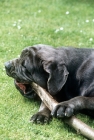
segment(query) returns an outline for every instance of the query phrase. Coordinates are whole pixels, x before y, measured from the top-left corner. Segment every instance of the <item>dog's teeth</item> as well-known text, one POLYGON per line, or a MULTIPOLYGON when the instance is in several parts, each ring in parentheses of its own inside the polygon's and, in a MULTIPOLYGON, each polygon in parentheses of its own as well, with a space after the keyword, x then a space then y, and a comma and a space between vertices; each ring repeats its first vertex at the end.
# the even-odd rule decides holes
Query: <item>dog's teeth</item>
POLYGON ((65 115, 66 116, 67 116, 66 112, 65 115))

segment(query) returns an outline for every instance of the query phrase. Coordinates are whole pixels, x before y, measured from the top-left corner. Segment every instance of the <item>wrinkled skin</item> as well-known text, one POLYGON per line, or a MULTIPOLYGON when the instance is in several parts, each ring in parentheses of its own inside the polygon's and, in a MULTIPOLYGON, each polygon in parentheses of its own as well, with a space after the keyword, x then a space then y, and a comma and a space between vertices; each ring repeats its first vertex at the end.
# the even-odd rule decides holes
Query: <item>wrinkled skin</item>
MULTIPOLYGON (((34 82, 48 91, 59 103, 51 112, 52 116, 60 118, 67 117, 69 117, 80 111, 85 111, 90 115, 94 117, 94 77, 93 79, 94 71, 94 50, 92 49, 80 49, 68 47, 56 48, 54 48, 50 46, 40 44, 38 45, 33 45, 35 46, 25 48, 21 53, 20 57, 16 59, 6 62, 5 65, 7 75, 15 79, 15 82, 18 87, 23 91, 23 95, 27 94, 28 95, 26 91, 29 91, 29 93, 32 94, 32 86, 30 92, 30 88, 29 86, 29 90, 27 89, 26 85, 31 85, 32 82, 34 82)), ((31 116, 31 120, 37 123, 41 122, 43 123, 50 120, 50 112, 48 108, 42 103, 40 108, 38 112, 32 118, 31 116)))

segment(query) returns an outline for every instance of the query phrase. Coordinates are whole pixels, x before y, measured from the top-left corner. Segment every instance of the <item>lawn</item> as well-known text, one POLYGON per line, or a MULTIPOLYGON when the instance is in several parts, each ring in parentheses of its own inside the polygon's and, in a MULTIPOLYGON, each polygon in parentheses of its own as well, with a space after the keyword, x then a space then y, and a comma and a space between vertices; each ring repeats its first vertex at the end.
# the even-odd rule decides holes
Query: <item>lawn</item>
MULTIPOLYGON (((38 125, 30 123, 29 120, 32 115, 37 112, 40 103, 33 101, 32 102, 27 99, 23 98, 14 87, 13 79, 10 78, 6 75, 4 67, 4 62, 19 56, 21 50, 27 46, 30 46, 36 44, 46 44, 51 45, 55 47, 60 46, 87 47, 94 48, 94 0, 77 0, 79 1, 73 0, 41 0, 43 1, 38 0, 34 1, 35 0, 21 0, 17 1, 13 0, 0 0, 0 140, 85 140, 87 139, 80 135, 74 130, 66 124, 61 121, 54 118, 49 124, 42 125, 38 125)), ((76 116, 89 125, 94 128, 94 120, 87 116, 80 114, 76 116)))

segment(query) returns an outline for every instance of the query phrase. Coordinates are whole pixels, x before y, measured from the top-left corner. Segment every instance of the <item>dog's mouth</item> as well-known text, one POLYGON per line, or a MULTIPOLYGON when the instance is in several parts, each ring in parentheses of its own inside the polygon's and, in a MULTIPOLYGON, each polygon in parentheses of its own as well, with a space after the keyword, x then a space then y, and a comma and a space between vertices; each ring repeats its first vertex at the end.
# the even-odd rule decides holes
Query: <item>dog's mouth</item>
POLYGON ((25 95, 26 93, 26 85, 28 84, 24 83, 20 83, 16 81, 16 85, 22 90, 25 95))
POLYGON ((38 96, 37 95, 33 89, 32 90, 31 84, 26 83, 24 82, 25 83, 19 82, 15 80, 15 85, 17 89, 19 88, 20 89, 20 93, 25 97, 30 99, 34 99, 38 96))

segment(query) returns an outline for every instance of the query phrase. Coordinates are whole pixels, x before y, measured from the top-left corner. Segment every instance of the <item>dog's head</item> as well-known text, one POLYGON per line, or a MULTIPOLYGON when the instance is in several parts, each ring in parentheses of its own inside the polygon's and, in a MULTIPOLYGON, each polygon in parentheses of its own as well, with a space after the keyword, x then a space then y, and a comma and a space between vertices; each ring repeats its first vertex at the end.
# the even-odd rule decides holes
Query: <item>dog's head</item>
POLYGON ((32 47, 28 47, 23 50, 19 58, 6 62, 5 65, 7 75, 13 78, 17 81, 17 83, 29 84, 33 82, 35 82, 36 83, 50 92, 50 94, 54 95, 59 92, 65 83, 67 79, 68 75, 68 72, 66 67, 62 59, 62 62, 60 57, 63 57, 58 54, 58 50, 55 49, 49 46, 45 45, 36 45, 32 47))

